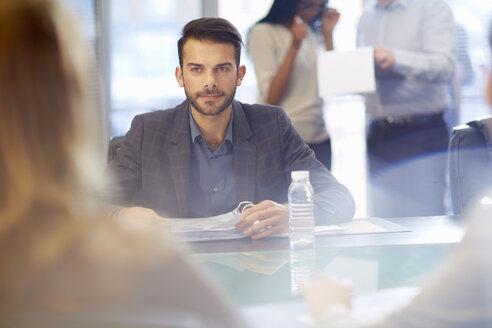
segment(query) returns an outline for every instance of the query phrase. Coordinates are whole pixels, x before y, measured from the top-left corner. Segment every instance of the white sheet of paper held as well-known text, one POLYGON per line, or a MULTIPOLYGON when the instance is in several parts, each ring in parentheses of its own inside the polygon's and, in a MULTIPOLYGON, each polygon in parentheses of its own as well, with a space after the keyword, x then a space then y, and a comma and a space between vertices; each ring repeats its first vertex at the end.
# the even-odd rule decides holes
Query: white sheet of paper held
POLYGON ((373 47, 363 47, 348 51, 326 51, 319 54, 317 66, 318 70, 318 83, 319 93, 321 97, 325 97, 338 94, 365 93, 375 92, 376 87, 374 66, 373 51, 373 47))

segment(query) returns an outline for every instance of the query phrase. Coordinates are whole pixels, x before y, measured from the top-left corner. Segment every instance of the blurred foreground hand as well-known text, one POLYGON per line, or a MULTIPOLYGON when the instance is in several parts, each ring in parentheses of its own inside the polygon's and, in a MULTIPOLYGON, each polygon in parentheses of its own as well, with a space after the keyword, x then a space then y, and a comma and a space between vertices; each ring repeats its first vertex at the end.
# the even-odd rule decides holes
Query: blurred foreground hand
POLYGON ((319 321, 323 314, 327 312, 342 308, 347 310, 351 307, 352 289, 350 282, 330 279, 321 275, 317 275, 313 282, 302 286, 302 291, 310 311, 316 321, 319 321))
POLYGON ((111 214, 112 218, 129 220, 130 219, 137 220, 141 220, 148 223, 159 222, 170 222, 170 220, 159 215, 153 210, 149 208, 134 206, 136 207, 120 207, 115 209, 111 214))

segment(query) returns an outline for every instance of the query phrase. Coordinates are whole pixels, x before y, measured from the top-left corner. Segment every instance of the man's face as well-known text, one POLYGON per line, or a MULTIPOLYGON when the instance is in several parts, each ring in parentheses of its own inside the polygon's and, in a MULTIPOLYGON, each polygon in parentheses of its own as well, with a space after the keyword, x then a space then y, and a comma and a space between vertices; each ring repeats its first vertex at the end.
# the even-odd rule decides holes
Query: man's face
POLYGON ((234 45, 223 43, 217 43, 207 40, 202 40, 190 39, 183 45, 183 68, 176 67, 176 78, 180 86, 184 87, 186 96, 194 110, 205 116, 218 116, 231 105, 235 95, 236 87, 240 85, 245 72, 245 66, 236 67, 236 62, 234 45))

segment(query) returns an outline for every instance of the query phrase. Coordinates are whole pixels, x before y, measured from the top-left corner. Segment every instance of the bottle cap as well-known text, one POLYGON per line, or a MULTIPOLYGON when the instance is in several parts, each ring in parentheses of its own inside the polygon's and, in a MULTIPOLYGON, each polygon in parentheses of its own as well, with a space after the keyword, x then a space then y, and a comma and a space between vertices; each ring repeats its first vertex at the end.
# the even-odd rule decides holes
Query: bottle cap
POLYGON ((309 179, 309 171, 293 171, 292 170, 291 175, 292 180, 300 180, 309 179))

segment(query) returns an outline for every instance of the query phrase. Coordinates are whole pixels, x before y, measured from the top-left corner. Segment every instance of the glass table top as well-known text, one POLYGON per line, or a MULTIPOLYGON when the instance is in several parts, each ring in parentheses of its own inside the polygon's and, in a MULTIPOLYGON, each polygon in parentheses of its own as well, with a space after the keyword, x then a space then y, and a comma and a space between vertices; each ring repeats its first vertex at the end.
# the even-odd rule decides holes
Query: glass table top
POLYGON ((455 245, 451 243, 434 244, 350 247, 336 248, 318 248, 298 250, 256 251, 192 254, 190 257, 204 267, 238 305, 243 306, 281 302, 300 299, 300 285, 308 281, 316 274, 322 274, 332 278, 347 279, 352 282, 354 293, 366 293, 388 288, 407 286, 419 286, 429 278, 438 266, 443 263, 455 245))

